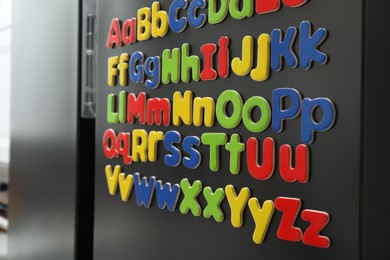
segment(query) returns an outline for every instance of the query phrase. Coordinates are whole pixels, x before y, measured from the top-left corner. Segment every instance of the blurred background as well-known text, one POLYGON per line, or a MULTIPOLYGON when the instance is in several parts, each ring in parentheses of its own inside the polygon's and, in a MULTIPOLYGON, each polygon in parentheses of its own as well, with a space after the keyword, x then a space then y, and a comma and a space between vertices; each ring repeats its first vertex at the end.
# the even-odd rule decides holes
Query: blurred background
POLYGON ((10 157, 10 114, 11 64, 11 31, 12 27, 11 16, 11 12, 12 0, 0 0, 0 257, 5 257, 7 250, 7 240, 8 220, 7 216, 8 196, 7 188, 8 184, 9 165, 10 157))

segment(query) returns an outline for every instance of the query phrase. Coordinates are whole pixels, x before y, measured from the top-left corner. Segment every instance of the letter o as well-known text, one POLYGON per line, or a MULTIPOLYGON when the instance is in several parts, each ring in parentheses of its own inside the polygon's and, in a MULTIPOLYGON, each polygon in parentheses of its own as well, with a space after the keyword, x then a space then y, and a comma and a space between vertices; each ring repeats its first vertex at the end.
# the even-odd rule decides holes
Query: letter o
POLYGON ((270 106, 266 99, 262 97, 258 96, 253 96, 246 101, 243 107, 242 118, 244 124, 246 128, 250 131, 255 133, 262 132, 269 126, 270 121, 271 117, 270 118, 271 111, 270 106), (261 112, 261 116, 260 118, 257 122, 253 122, 252 118, 251 117, 251 113, 254 107, 258 106, 261 112))
POLYGON ((239 93, 233 90, 227 90, 220 94, 218 98, 216 105, 216 116, 218 121, 220 125, 227 129, 232 129, 236 127, 237 127, 241 120, 241 115, 243 103, 242 99, 239 93), (231 102, 233 106, 233 112, 231 116, 229 117, 226 113, 226 106, 228 102, 231 102))

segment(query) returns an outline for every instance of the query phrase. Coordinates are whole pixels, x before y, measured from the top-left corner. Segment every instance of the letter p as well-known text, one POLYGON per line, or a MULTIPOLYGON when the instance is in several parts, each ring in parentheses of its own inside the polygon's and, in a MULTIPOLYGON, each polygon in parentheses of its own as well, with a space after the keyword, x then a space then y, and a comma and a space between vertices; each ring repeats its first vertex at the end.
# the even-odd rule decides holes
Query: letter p
POLYGON ((305 98, 302 103, 301 128, 301 139, 303 143, 307 144, 311 144, 314 140, 314 131, 326 131, 330 129, 333 125, 335 120, 335 114, 336 114, 334 105, 332 101, 326 98, 317 98, 315 99, 305 98), (319 123, 312 117, 316 109, 322 109, 322 118, 319 123))
POLYGON ((302 99, 300 94, 297 90, 290 88, 279 88, 274 90, 273 89, 272 98, 272 104, 273 108, 272 111, 272 128, 274 131, 281 132, 283 131, 283 121, 287 119, 292 119, 296 118, 299 114, 300 110, 300 104, 302 99), (286 109, 284 109, 284 105, 285 97, 289 98, 291 102, 290 106, 286 109))

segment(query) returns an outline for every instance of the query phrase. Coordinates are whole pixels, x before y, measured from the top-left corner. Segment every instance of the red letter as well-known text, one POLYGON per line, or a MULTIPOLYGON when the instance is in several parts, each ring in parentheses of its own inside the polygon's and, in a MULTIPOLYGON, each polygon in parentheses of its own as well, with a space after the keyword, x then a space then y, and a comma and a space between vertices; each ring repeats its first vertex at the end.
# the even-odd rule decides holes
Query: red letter
POLYGON ((268 138, 264 139, 263 143, 262 156, 262 164, 260 167, 258 164, 258 144, 257 139, 252 137, 248 139, 246 144, 247 148, 246 154, 247 156, 247 165, 249 173, 256 179, 261 180, 266 180, 271 177, 274 171, 274 141, 272 138, 268 138))
POLYGON ((308 172, 308 147, 302 144, 297 146, 296 151, 295 168, 292 168, 292 150, 289 145, 285 145, 281 146, 280 151, 280 157, 279 168, 280 174, 283 180, 287 182, 291 182, 298 181, 301 183, 307 183, 309 175, 308 172))
POLYGON ((277 237, 282 240, 293 241, 291 242, 296 242, 300 241, 302 236, 302 232, 300 228, 294 227, 294 224, 299 210, 301 205, 300 199, 279 197, 275 199, 275 206, 277 210, 283 212, 282 216, 277 233, 277 237))
POLYGON ((145 122, 145 109, 146 105, 145 101, 146 95, 143 91, 138 95, 137 99, 133 93, 128 94, 127 107, 127 123, 132 124, 133 122, 133 117, 138 118, 138 120, 140 124, 144 124, 145 122))
POLYGON ((116 135, 114 130, 112 129, 107 129, 104 133, 102 143, 103 151, 106 158, 111 159, 115 157, 116 159, 118 156, 118 155, 115 148, 115 143, 116 135))
POLYGON ((306 0, 282 0, 282 2, 286 5, 290 7, 298 7, 303 5, 308 1, 306 0))
POLYGON ((209 43, 201 46, 200 50, 204 57, 203 65, 203 69, 201 73, 200 74, 200 78, 202 81, 211 80, 215 80, 217 76, 216 72, 213 68, 213 56, 216 51, 216 45, 214 44, 209 43))
POLYGON ((126 19, 123 24, 122 29, 122 39, 124 44, 130 44, 135 43, 135 34, 136 26, 135 28, 136 18, 132 18, 130 19, 126 19))
POLYGON ((120 45, 121 47, 121 40, 120 36, 121 36, 119 25, 119 20, 118 18, 114 18, 111 23, 107 39, 106 43, 106 47, 108 48, 112 48, 114 44, 119 47, 120 45))
POLYGON ((161 115, 162 113, 163 121, 163 125, 167 127, 170 123, 170 101, 166 98, 152 98, 147 100, 147 114, 146 121, 148 125, 157 124, 155 125, 160 125, 161 123, 161 115), (154 112, 154 121, 152 116, 153 115, 154 112))
POLYGON ((325 212, 310 210, 304 210, 301 214, 301 218, 306 221, 310 222, 310 225, 303 234, 302 241, 304 244, 322 248, 328 248, 330 245, 330 240, 328 237, 319 235, 320 231, 328 224, 329 220, 329 214, 325 212))
POLYGON ((229 38, 225 36, 221 36, 218 42, 219 51, 218 52, 218 73, 219 77, 224 78, 225 78, 228 76, 229 72, 229 49, 228 51, 229 38))
POLYGON ((123 160, 124 164, 131 164, 132 160, 132 159, 129 154, 130 154, 129 149, 129 143, 130 137, 129 133, 119 133, 115 141, 115 145, 117 153, 123 156, 123 160))
POLYGON ((263 14, 277 11, 279 9, 280 5, 280 0, 256 0, 256 13, 259 14, 263 14))

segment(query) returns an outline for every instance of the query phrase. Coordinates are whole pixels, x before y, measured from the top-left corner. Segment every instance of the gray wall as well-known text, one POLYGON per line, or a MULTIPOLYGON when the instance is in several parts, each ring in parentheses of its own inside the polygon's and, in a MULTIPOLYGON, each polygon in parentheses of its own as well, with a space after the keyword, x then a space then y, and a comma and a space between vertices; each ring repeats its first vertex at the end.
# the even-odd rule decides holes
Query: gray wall
POLYGON ((79 5, 77 0, 14 0, 13 5, 12 70, 11 114, 11 158, 10 181, 10 202, 9 259, 51 259, 73 259, 75 244, 75 213, 77 154, 77 109, 78 27, 79 5))

